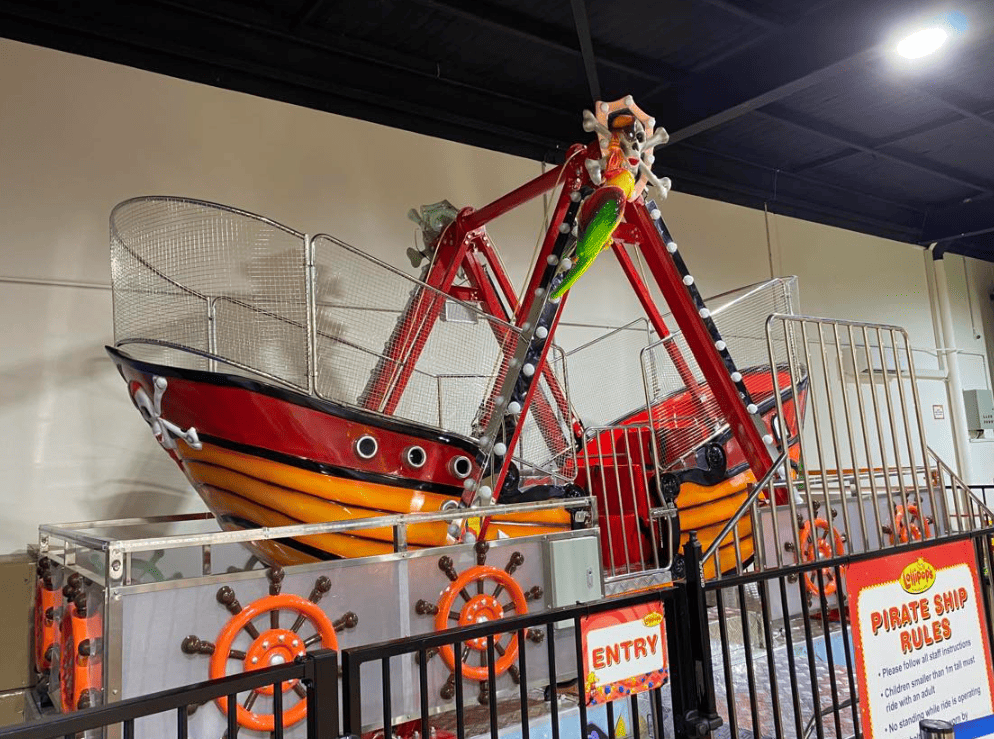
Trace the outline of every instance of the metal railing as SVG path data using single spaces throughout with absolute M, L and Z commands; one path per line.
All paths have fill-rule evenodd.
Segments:
M 848 739 L 864 735 L 852 632 L 856 626 L 849 621 L 850 598 L 845 585 L 846 570 L 852 564 L 886 558 L 891 550 L 843 554 L 819 561 L 807 561 L 763 571 L 751 571 L 704 583 L 703 589 L 714 608 L 709 620 L 714 626 L 720 651 L 714 662 L 717 713 L 728 723 L 731 736 L 742 736 L 741 730 L 776 739 Z M 972 541 L 981 582 L 984 620 L 989 640 L 992 634 L 991 539 L 994 528 L 944 533 L 939 540 L 917 540 L 906 545 L 906 552 L 926 549 L 938 543 Z M 833 581 L 839 586 L 831 594 L 826 586 Z
M 584 446 L 577 457 L 588 491 L 598 502 L 598 523 L 600 527 L 606 581 L 657 571 L 668 571 L 672 565 L 677 544 L 670 522 L 676 515 L 676 507 L 663 499 L 658 488 L 660 470 L 655 436 L 649 423 L 586 428 Z
M 386 515 L 362 519 L 227 531 L 217 531 L 134 538 L 110 536 L 93 533 L 90 529 L 159 523 L 211 520 L 213 514 L 197 514 L 139 519 L 97 521 L 68 524 L 47 524 L 39 527 L 39 552 L 56 562 L 73 568 L 95 581 L 106 585 L 113 581 L 126 581 L 130 572 L 130 557 L 136 553 L 185 548 L 200 548 L 204 574 L 212 574 L 212 548 L 224 544 L 249 543 L 330 533 L 348 533 L 374 528 L 392 528 L 394 552 L 407 551 L 407 527 L 425 523 L 461 521 L 469 515 L 466 509 L 454 508 L 444 511 Z M 563 510 L 574 512 L 587 511 L 582 517 L 584 525 L 590 524 L 596 515 L 596 500 L 588 497 L 473 508 L 472 515 L 482 517 L 500 517 L 518 513 Z M 94 572 L 77 561 L 79 551 L 99 552 L 105 559 L 101 573 Z
M 306 688 L 307 713 L 306 738 L 324 739 L 382 730 L 384 738 L 391 739 L 398 723 L 414 722 L 421 737 L 431 737 L 440 720 L 452 721 L 457 739 L 477 734 L 495 737 L 519 727 L 521 739 L 528 739 L 530 726 L 538 731 L 534 689 L 545 687 L 544 708 L 554 738 L 578 724 L 579 736 L 590 736 L 591 718 L 584 697 L 583 618 L 642 604 L 659 603 L 664 614 L 670 688 L 655 685 L 644 691 L 648 700 L 626 695 L 607 706 L 607 739 L 615 737 L 615 710 L 628 710 L 635 719 L 629 737 L 661 739 L 671 731 L 679 739 L 705 738 L 727 721 L 732 737 L 743 736 L 742 730 L 774 739 L 849 739 L 862 734 L 848 595 L 843 584 L 847 567 L 888 557 L 892 550 L 856 552 L 764 570 L 756 569 L 708 581 L 703 578 L 703 553 L 694 535 L 682 551 L 687 563 L 687 579 L 668 587 L 510 617 L 333 652 L 316 652 L 292 663 L 132 699 L 35 723 L 0 730 L 0 739 L 52 739 L 119 724 L 126 739 L 135 737 L 136 721 L 160 712 L 175 712 L 177 738 L 188 738 L 188 705 L 225 699 L 228 736 L 233 739 L 238 733 L 237 695 L 274 685 L 274 736 L 283 737 L 280 683 L 300 679 Z M 992 526 L 976 530 L 943 532 L 940 543 L 972 542 L 981 588 L 988 639 L 992 638 Z M 504 667 L 517 685 L 514 691 L 498 689 L 497 659 L 510 653 L 510 636 L 521 646 Z M 442 688 L 442 705 L 428 694 L 439 687 L 438 654 L 442 649 L 452 650 L 452 672 Z M 418 674 L 411 683 L 395 684 L 401 660 L 416 660 Z M 900 551 L 909 554 L 935 545 L 935 539 L 911 541 Z M 638 717 L 648 703 L 651 719 L 649 736 L 640 733 Z M 481 672 L 467 657 L 470 646 L 486 656 Z M 480 684 L 479 708 L 474 708 L 465 687 Z M 832 598 L 825 587 L 830 578 L 841 585 Z M 806 598 L 813 581 L 819 586 L 814 600 Z M 405 708 L 396 708 L 400 694 L 409 695 Z M 789 600 L 808 602 L 799 611 L 791 607 Z M 573 695 L 575 709 L 559 700 Z M 339 709 L 339 675 L 341 679 L 341 713 Z M 767 480 L 756 489 L 769 489 Z
M 224 701 L 227 724 L 226 738 L 235 739 L 239 732 L 237 695 L 243 693 L 255 694 L 261 689 L 272 688 L 274 724 L 272 736 L 279 739 L 284 737 L 283 714 L 283 683 L 299 680 L 305 686 L 307 710 L 306 737 L 338 737 L 338 654 L 330 650 L 321 650 L 307 655 L 287 664 L 274 666 L 125 700 L 32 723 L 0 729 L 0 739 L 71 739 L 84 732 L 120 725 L 124 739 L 133 739 L 137 720 L 160 713 L 174 712 L 176 717 L 176 739 L 188 739 L 189 707 L 213 701 Z
M 552 736 L 557 738 L 562 730 L 559 704 L 567 683 L 577 681 L 579 736 L 590 736 L 583 682 L 583 651 L 581 621 L 586 616 L 643 604 L 661 602 L 665 610 L 672 685 L 676 685 L 671 666 L 680 658 L 677 645 L 689 643 L 684 589 L 666 588 L 469 625 L 420 636 L 355 647 L 341 652 L 342 688 L 343 692 L 342 735 L 359 735 L 377 728 L 391 727 L 413 717 L 396 715 L 391 677 L 391 660 L 415 657 L 419 669 L 418 692 L 420 707 L 416 717 L 422 738 L 431 736 L 429 697 L 429 665 L 442 649 L 451 650 L 454 660 L 452 675 L 442 689 L 444 697 L 451 699 L 458 739 L 467 736 L 466 715 L 469 702 L 465 693 L 464 675 L 469 669 L 467 658 L 471 642 L 483 646 L 486 654 L 486 678 L 480 681 L 479 703 L 488 708 L 487 722 L 490 738 L 498 737 L 498 701 L 508 697 L 498 692 L 495 663 L 498 656 L 511 652 L 500 645 L 502 636 L 511 634 L 520 646 L 527 641 L 547 644 L 545 669 L 536 669 L 529 662 L 524 648 L 519 648 L 511 672 L 518 689 L 517 702 L 521 717 L 520 724 L 523 739 L 529 736 L 530 707 L 529 686 L 548 686 L 545 696 L 551 716 Z M 665 731 L 659 729 L 664 723 L 662 687 L 650 689 L 655 739 L 663 739 Z M 556 633 L 564 624 L 573 628 L 572 657 L 567 664 L 560 664 Z M 362 700 L 371 690 L 379 693 L 379 709 L 374 717 L 363 710 Z M 362 667 L 376 663 L 380 664 L 378 687 L 369 683 L 371 673 Z M 682 705 L 674 687 L 673 706 L 676 714 Z M 686 678 L 689 687 L 693 673 L 688 671 Z M 389 728 L 383 734 L 389 739 L 393 730 Z M 614 730 L 613 721 L 609 719 L 610 733 Z

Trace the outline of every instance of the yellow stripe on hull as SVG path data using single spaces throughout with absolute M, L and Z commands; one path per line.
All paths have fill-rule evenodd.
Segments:
M 558 533 L 566 530 L 562 527 L 554 527 L 531 524 L 533 525 L 524 524 L 520 525 L 492 522 L 485 536 L 485 540 L 495 540 L 500 538 L 500 532 L 509 538 Z
M 736 555 L 734 543 L 719 548 L 718 554 L 719 564 L 722 573 L 726 573 L 735 570 L 736 566 Z M 739 540 L 739 549 L 742 561 L 745 562 L 753 556 L 754 550 L 754 546 L 753 537 Z M 713 579 L 716 573 L 715 570 L 714 559 L 713 557 L 704 564 L 703 570 L 705 579 Z
M 326 475 L 251 455 L 233 451 L 205 443 L 201 450 L 195 450 L 181 441 L 178 445 L 181 459 L 202 462 L 226 468 L 280 487 L 295 490 L 342 504 L 393 513 L 411 513 L 423 511 L 438 511 L 445 502 L 452 500 L 451 496 L 376 483 L 365 482 Z
M 354 506 L 350 507 L 287 488 L 282 488 L 224 468 L 197 462 L 189 461 L 186 465 L 189 475 L 198 482 L 235 493 L 241 497 L 258 503 L 288 516 L 299 522 L 338 522 L 382 517 L 385 513 Z M 446 543 L 446 523 L 433 523 L 413 524 L 407 527 L 409 543 L 427 546 L 440 546 Z M 353 536 L 392 543 L 394 538 L 392 526 L 356 530 Z
M 704 551 L 709 548 L 726 524 L 731 520 L 747 497 L 749 487 L 756 479 L 751 471 L 745 471 L 714 486 L 702 486 L 688 482 L 683 484 L 677 499 L 681 531 L 681 549 L 689 539 L 689 532 L 695 531 Z M 747 514 L 736 525 L 742 562 L 749 560 L 753 556 L 752 524 L 751 519 Z M 734 536 L 731 532 L 720 544 L 718 560 L 722 572 L 730 571 L 736 567 Z M 705 563 L 705 577 L 715 577 L 714 558 Z
M 220 515 L 233 515 L 264 526 L 275 526 L 357 520 L 402 513 L 439 511 L 444 503 L 459 499 L 453 496 L 330 476 L 208 444 L 196 451 L 180 440 L 178 449 L 185 473 L 204 498 L 210 508 Z M 328 554 L 343 557 L 360 557 L 393 552 L 393 530 L 390 526 L 356 530 L 350 534 L 326 534 L 303 537 L 299 540 Z M 562 532 L 570 528 L 570 513 L 562 508 L 545 511 L 529 511 L 505 514 L 494 518 L 487 539 L 496 539 L 501 534 L 511 538 Z M 446 522 L 409 524 L 407 534 L 410 548 L 448 545 Z M 279 545 L 279 561 L 286 564 L 287 547 Z
M 296 525 L 306 523 L 243 498 L 235 494 L 214 488 L 208 485 L 202 485 L 200 489 L 209 507 L 220 515 L 229 515 L 249 520 L 262 526 L 275 527 Z M 392 553 L 394 550 L 391 544 L 334 533 L 324 533 L 299 537 L 300 542 L 330 555 L 341 557 L 361 557 Z

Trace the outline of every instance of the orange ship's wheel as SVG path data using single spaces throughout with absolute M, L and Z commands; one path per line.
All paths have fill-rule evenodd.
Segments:
M 843 555 L 846 549 L 840 532 L 825 519 L 817 518 L 813 521 L 805 521 L 800 533 L 800 552 L 802 562 L 816 562 L 816 551 L 818 561 Z M 821 581 L 824 585 L 824 591 L 820 586 L 816 571 L 805 572 L 804 576 L 806 588 L 814 596 L 819 597 L 823 594 L 829 596 L 837 592 L 838 584 L 834 567 L 821 568 Z M 839 567 L 840 573 L 844 573 L 845 567 Z
M 919 541 L 931 536 L 930 526 L 927 518 L 922 516 L 917 505 L 912 503 L 908 505 L 906 510 L 902 505 L 896 506 L 894 520 L 896 537 L 892 535 L 892 542 L 897 538 L 902 544 L 911 541 Z
M 459 574 L 442 593 L 437 605 L 435 624 L 436 630 L 443 630 L 452 626 L 449 622 L 457 619 L 460 626 L 502 619 L 506 610 L 512 610 L 519 615 L 527 613 L 527 600 L 520 586 L 508 572 L 488 565 L 477 565 Z M 494 676 L 502 675 L 514 664 L 518 651 L 518 640 L 516 635 L 511 636 L 506 646 L 501 643 L 506 634 L 502 634 L 495 638 L 495 649 L 500 655 L 494 662 Z M 467 678 L 480 681 L 488 681 L 488 667 L 463 664 L 462 673 Z M 450 670 L 455 670 L 455 654 L 450 645 L 440 647 L 440 655 Z M 466 641 L 465 648 L 482 652 L 487 650 L 487 639 L 479 638 Z M 512 600 L 506 605 L 499 600 L 499 594 L 505 590 Z M 455 601 L 462 594 L 464 601 L 457 615 L 453 608 Z M 487 580 L 498 585 L 493 593 L 487 593 L 484 586 Z M 476 594 L 466 598 L 475 583 Z
M 287 663 L 306 654 L 308 643 L 316 640 L 302 638 L 294 629 L 274 627 L 259 632 L 251 623 L 259 616 L 291 610 L 314 627 L 322 648 L 339 649 L 333 623 L 316 603 L 293 594 L 278 594 L 261 597 L 237 612 L 221 630 L 211 657 L 209 671 L 210 679 L 225 677 L 227 661 L 231 659 L 241 659 L 245 672 Z M 275 718 L 273 714 L 251 710 L 256 695 L 274 695 L 272 686 L 253 691 L 244 705 L 237 705 L 237 718 L 240 726 L 262 732 L 275 731 Z M 283 725 L 286 729 L 306 717 L 306 701 L 301 699 L 283 713 Z M 243 654 L 233 650 L 233 641 L 243 629 L 253 635 L 252 645 Z M 283 692 L 293 690 L 299 694 L 300 689 L 295 680 L 283 685 Z M 227 711 L 227 698 L 218 698 L 217 703 L 223 713 Z

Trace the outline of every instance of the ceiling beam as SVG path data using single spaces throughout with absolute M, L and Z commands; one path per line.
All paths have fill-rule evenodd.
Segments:
M 582 51 L 561 38 L 546 25 L 528 21 L 526 17 L 478 3 L 472 4 L 472 11 L 440 0 L 410 0 L 420 6 L 443 13 L 455 18 L 563 53 L 582 58 Z M 665 86 L 675 80 L 687 76 L 685 72 L 657 60 L 629 59 L 624 60 L 616 58 L 602 50 L 597 59 L 597 65 Z
M 859 210 L 854 209 L 852 192 L 840 187 L 827 187 L 821 182 L 805 182 L 800 178 L 786 177 L 769 168 L 685 143 L 657 149 L 655 169 L 673 179 L 674 190 L 760 209 L 767 206 L 771 211 L 904 242 L 916 243 L 920 237 L 924 211 L 911 208 L 905 204 L 891 204 L 883 198 L 865 198 L 859 201 Z
M 727 0 L 701 0 L 705 3 L 744 20 L 754 24 L 765 30 L 776 30 L 782 28 L 782 23 L 777 19 L 769 17 L 757 11 L 742 7 L 740 3 L 734 3 Z
M 972 239 L 994 233 L 994 207 L 992 207 L 991 198 L 978 197 L 960 202 L 947 207 L 930 212 L 919 243 L 928 244 L 936 242 L 943 243 L 963 239 Z
M 643 100 L 643 105 L 667 112 L 666 125 L 673 143 L 695 136 L 863 64 L 879 55 L 884 35 L 898 23 L 904 23 L 916 14 L 934 11 L 940 7 L 939 0 L 904 0 L 900 3 L 874 3 L 863 0 L 844 0 L 837 3 L 824 4 L 798 21 L 771 34 L 764 43 L 727 58 L 701 74 L 694 74 Z
M 873 201 L 913 214 L 916 219 L 923 218 L 928 207 L 924 204 L 911 204 L 897 201 L 872 193 L 855 189 L 851 187 L 808 177 L 796 174 L 791 171 L 783 170 L 719 151 L 687 142 L 682 142 L 678 147 L 702 153 L 710 157 L 717 157 L 738 162 L 763 171 L 773 178 L 775 183 L 788 179 L 811 186 L 813 188 L 837 190 L 850 196 L 854 195 L 859 197 L 862 202 Z M 775 188 L 771 195 L 771 199 L 775 199 L 777 193 Z
M 296 30 L 310 22 L 317 14 L 326 0 L 307 0 L 292 18 L 289 24 L 290 30 Z
M 963 115 L 955 112 L 941 118 L 906 130 L 889 137 L 875 140 L 870 147 L 874 152 L 926 133 L 930 133 L 965 119 Z M 803 163 L 790 169 L 792 172 L 799 173 L 841 160 L 862 152 L 862 149 L 850 148 L 844 150 L 818 159 Z M 984 115 L 994 113 L 994 108 L 980 114 Z
M 601 88 L 598 76 L 589 23 L 587 15 L 585 0 L 571 0 L 571 8 L 584 66 L 585 74 L 591 94 L 591 101 L 601 101 Z
M 560 137 L 579 127 L 576 117 L 562 111 L 532 109 L 526 100 L 511 101 L 477 88 L 461 87 L 417 69 L 405 69 L 395 64 L 369 65 L 368 61 L 332 46 L 320 47 L 241 25 L 214 23 L 204 17 L 194 23 L 164 6 L 123 2 L 117 4 L 112 23 L 87 13 L 87 8 L 42 2 L 27 4 L 0 3 L 0 36 L 207 84 L 430 135 L 541 160 L 552 151 L 564 151 L 568 143 Z M 449 98 L 457 89 L 464 107 L 449 110 L 429 101 Z M 497 122 L 485 113 L 487 109 L 514 114 Z M 360 89 L 349 81 L 362 76 L 368 84 Z M 246 50 L 258 50 L 257 56 L 246 54 Z
M 753 111 L 753 114 L 786 124 L 803 131 L 815 134 L 839 144 L 879 158 L 891 161 L 949 181 L 985 194 L 994 191 L 994 183 L 975 179 L 967 173 L 963 173 L 926 160 L 906 155 L 874 149 L 872 140 L 867 140 L 856 132 L 845 130 L 796 112 L 787 110 L 779 106 L 770 106 L 762 110 Z

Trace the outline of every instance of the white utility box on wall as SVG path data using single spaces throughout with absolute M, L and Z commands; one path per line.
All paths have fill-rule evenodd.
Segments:
M 991 392 L 985 389 L 964 390 L 964 402 L 966 410 L 967 427 L 970 432 L 982 432 L 989 429 L 994 429 L 994 403 Z

